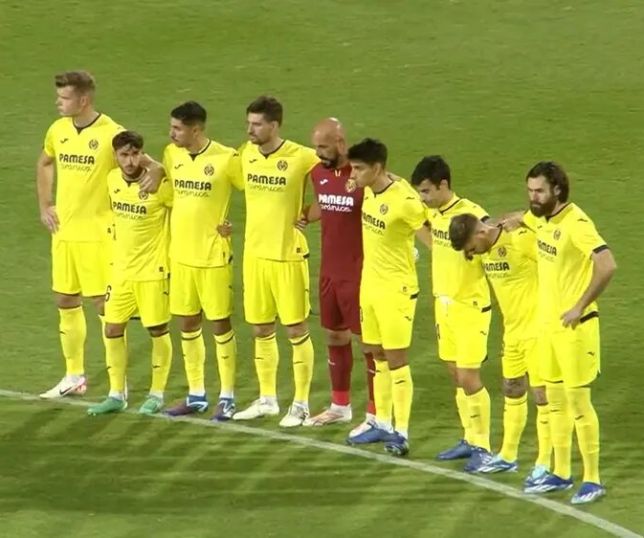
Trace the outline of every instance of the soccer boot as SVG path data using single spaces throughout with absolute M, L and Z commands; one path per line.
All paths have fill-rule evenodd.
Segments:
M 236 408 L 235 404 L 234 399 L 230 398 L 220 398 L 218 403 L 215 409 L 215 412 L 211 420 L 218 422 L 223 422 L 232 419 L 235 413 Z
M 163 399 L 153 395 L 149 395 L 143 404 L 138 408 L 138 413 L 144 415 L 152 415 L 158 413 L 162 409 L 164 404 Z
M 537 484 L 533 486 L 524 488 L 524 493 L 538 493 L 536 494 L 558 491 L 564 491 L 573 487 L 573 482 L 572 478 L 568 479 L 564 479 L 554 474 L 549 473 L 546 477 Z
M 127 407 L 127 401 L 108 396 L 104 401 L 98 404 L 90 406 L 87 410 L 87 414 L 91 416 L 103 415 L 105 414 L 123 412 Z
M 331 406 L 327 409 L 315 416 L 307 418 L 303 424 L 305 426 L 321 426 L 333 424 L 340 424 L 349 423 L 352 419 L 352 412 L 350 406 L 340 406 L 332 403 Z
M 307 406 L 299 404 L 293 403 L 289 408 L 286 414 L 279 423 L 279 426 L 286 428 L 301 426 L 309 417 L 309 411 Z
M 397 432 L 394 432 L 386 442 L 385 440 L 384 450 L 389 453 L 395 456 L 401 457 L 406 456 L 409 452 L 409 444 L 407 438 L 406 438 Z
M 182 416 L 197 413 L 204 413 L 208 408 L 208 402 L 206 396 L 187 395 L 189 396 L 182 402 L 166 410 L 165 414 L 169 416 Z
M 233 416 L 233 420 L 251 420 L 268 416 L 275 416 L 279 414 L 280 409 L 277 401 L 259 397 L 261 398 L 256 400 L 248 407 L 242 411 L 236 412 Z
M 85 395 L 87 388 L 87 378 L 82 374 L 81 376 L 66 376 L 61 379 L 57 385 L 39 395 L 41 399 L 58 399 L 72 395 Z
M 492 456 L 491 452 L 481 447 L 472 447 L 472 454 L 468 461 L 464 467 L 464 471 L 471 473 L 479 472 L 479 470 L 487 461 L 491 460 Z
M 491 454 L 482 461 L 480 466 L 475 472 L 487 474 L 503 472 L 516 472 L 518 468 L 518 465 L 516 461 L 512 462 L 507 461 L 501 458 L 499 454 L 495 455 Z
M 437 459 L 443 461 L 447 461 L 459 459 L 466 459 L 470 458 L 473 452 L 473 447 L 466 440 L 462 439 L 454 446 L 441 452 L 437 455 Z
M 600 484 L 589 482 L 583 482 L 578 490 L 571 499 L 571 504 L 584 504 L 591 503 L 606 495 L 606 488 Z
M 525 478 L 523 486 L 525 494 L 530 492 L 528 490 L 535 487 L 540 483 L 550 474 L 547 466 L 541 465 L 535 465 L 528 476 Z
M 368 444 L 389 441 L 395 435 L 391 431 L 381 428 L 374 424 L 372 425 L 366 430 L 354 436 L 349 436 L 346 441 L 347 444 L 352 445 Z
M 365 432 L 371 428 L 371 427 L 376 426 L 376 419 L 374 414 L 367 413 L 364 421 L 352 429 L 349 434 L 349 438 L 355 437 Z

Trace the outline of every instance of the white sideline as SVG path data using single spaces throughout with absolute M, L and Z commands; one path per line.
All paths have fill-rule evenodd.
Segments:
M 212 427 L 319 449 L 363 458 L 390 465 L 407 468 L 464 482 L 516 499 L 536 505 L 559 514 L 573 518 L 604 531 L 613 536 L 624 538 L 644 538 L 643 536 L 603 518 L 562 503 L 538 496 L 530 496 L 515 488 L 478 476 L 411 459 L 402 459 L 342 445 L 291 434 L 242 425 L 230 422 L 220 423 L 189 417 L 170 418 L 163 415 L 152 415 L 153 418 L 169 421 L 187 422 L 203 427 Z M 44 402 L 36 394 L 0 389 L 0 397 L 19 400 Z M 63 404 L 83 407 L 87 407 L 95 403 L 71 398 L 56 400 L 54 404 Z M 125 413 L 137 414 L 135 410 L 129 410 Z

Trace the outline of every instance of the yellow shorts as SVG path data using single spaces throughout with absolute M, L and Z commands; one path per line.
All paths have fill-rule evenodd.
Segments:
M 397 290 L 374 289 L 367 286 L 361 286 L 360 297 L 360 316 L 362 336 L 362 340 L 365 344 L 374 345 L 379 345 L 386 350 L 406 349 L 410 347 L 412 339 L 413 325 L 417 301 L 418 293 L 407 293 Z
M 478 368 L 487 359 L 487 344 L 491 315 L 491 308 L 487 307 L 481 310 L 471 306 L 442 298 L 435 298 L 435 318 L 439 357 L 442 361 L 453 362 L 460 368 Z
M 168 323 L 170 319 L 169 302 L 169 283 L 167 279 L 148 281 L 135 281 L 123 279 L 113 278 L 108 286 L 105 298 L 105 319 L 107 323 L 118 324 L 126 323 L 138 310 L 138 314 L 144 327 L 155 327 Z
M 80 294 L 86 297 L 93 297 L 105 295 L 109 276 L 111 260 L 111 242 L 107 241 L 87 242 L 82 242 L 59 240 L 54 233 L 52 240 L 52 289 L 57 293 L 72 295 Z
M 503 343 L 502 364 L 503 377 L 507 379 L 513 379 L 522 377 L 526 374 L 528 374 L 530 386 L 537 387 L 544 385 L 540 375 L 538 338 L 527 339 L 504 339 Z
M 170 292 L 170 310 L 173 315 L 184 316 L 193 316 L 203 312 L 207 320 L 220 320 L 229 318 L 232 314 L 233 304 L 232 279 L 232 263 L 224 266 L 203 268 L 188 266 L 174 261 L 171 265 Z
M 540 373 L 543 380 L 554 383 L 562 381 L 565 387 L 573 388 L 585 386 L 592 382 L 598 375 L 600 371 L 600 338 L 599 321 L 597 313 L 592 313 L 574 329 L 568 328 L 545 334 L 540 340 Z
M 283 325 L 293 325 L 302 322 L 308 318 L 310 311 L 310 293 L 308 264 L 307 260 L 297 261 L 279 261 L 263 259 L 245 255 L 243 263 L 244 307 L 246 321 L 251 324 L 265 324 L 274 322 L 278 316 Z

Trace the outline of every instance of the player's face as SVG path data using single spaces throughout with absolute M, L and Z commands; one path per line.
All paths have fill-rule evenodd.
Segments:
M 66 86 L 56 89 L 57 96 L 56 101 L 57 110 L 62 117 L 72 117 L 77 115 L 87 106 L 88 100 L 88 96 L 80 94 L 73 86 Z
M 363 188 L 372 185 L 378 176 L 382 171 L 382 167 L 378 164 L 370 165 L 361 161 L 351 161 L 351 165 L 352 169 L 350 179 L 354 181 L 358 187 Z
M 175 118 L 171 118 L 169 136 L 172 141 L 177 147 L 186 148 L 191 146 L 196 138 L 198 130 L 197 126 L 190 126 L 185 124 L 180 120 Z
M 416 186 L 416 189 L 420 195 L 423 201 L 428 207 L 437 208 L 441 206 L 448 201 L 447 197 L 449 192 L 447 182 L 443 180 L 439 186 L 438 186 L 426 179 Z
M 552 188 L 544 176 L 540 176 L 535 178 L 528 178 L 527 183 L 527 187 L 530 205 L 530 210 L 535 216 L 540 217 L 551 214 L 556 206 L 558 193 L 558 187 Z
M 465 244 L 463 250 L 466 258 L 471 259 L 475 255 L 483 254 L 489 251 L 490 245 L 488 238 L 483 228 L 480 226 Z
M 261 145 L 265 144 L 273 138 L 278 128 L 278 123 L 274 121 L 272 122 L 267 121 L 263 114 L 259 113 L 249 113 L 247 116 L 247 132 L 249 140 L 254 144 Z
M 313 146 L 319 159 L 324 167 L 330 169 L 335 169 L 338 165 L 340 157 L 340 148 L 337 139 L 315 132 L 312 139 Z
M 133 147 L 129 145 L 116 150 L 116 156 L 118 164 L 124 174 L 130 177 L 137 177 L 140 173 L 142 168 L 141 161 L 142 155 L 143 153 L 141 149 Z

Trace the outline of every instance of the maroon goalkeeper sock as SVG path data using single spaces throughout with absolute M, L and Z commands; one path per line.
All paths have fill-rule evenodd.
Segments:
M 340 346 L 328 346 L 329 357 L 328 361 L 332 388 L 332 403 L 337 405 L 346 406 L 350 404 L 351 375 L 353 362 L 352 347 L 351 343 Z

